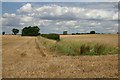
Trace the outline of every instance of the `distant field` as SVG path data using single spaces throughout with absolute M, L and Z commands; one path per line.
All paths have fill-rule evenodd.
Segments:
M 118 46 L 118 35 L 116 34 L 94 34 L 90 35 L 62 35 L 60 36 L 62 40 L 63 39 L 70 41 L 76 41 L 89 42 L 96 42 L 109 45 L 114 46 Z

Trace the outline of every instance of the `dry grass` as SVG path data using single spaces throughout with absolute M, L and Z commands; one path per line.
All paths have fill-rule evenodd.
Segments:
M 61 35 L 60 38 L 68 41 L 76 41 L 89 42 L 95 42 L 109 45 L 114 46 L 118 46 L 118 35 L 116 34 L 94 34 L 90 35 Z

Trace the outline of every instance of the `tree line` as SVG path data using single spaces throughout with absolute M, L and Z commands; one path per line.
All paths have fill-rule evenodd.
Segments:
M 41 34 L 39 33 L 40 29 L 38 26 L 32 26 L 34 27 L 30 26 L 28 27 L 26 27 L 22 29 L 22 34 L 20 35 L 25 36 L 36 36 Z M 13 34 L 16 35 L 19 33 L 19 29 L 13 28 L 12 31 Z M 3 35 L 5 35 L 5 32 L 2 32 Z
M 40 28 L 37 26 L 27 26 L 29 27 L 24 27 L 22 30 L 22 34 L 20 35 L 25 36 L 35 36 L 40 35 L 39 30 L 40 32 Z M 91 31 L 88 33 L 77 33 L 79 32 L 75 33 L 72 33 L 72 35 L 86 34 L 105 34 L 103 33 L 96 33 L 95 31 Z M 16 35 L 19 33 L 19 29 L 13 28 L 12 31 L 13 34 Z M 63 31 L 63 35 L 67 35 L 68 33 L 68 31 Z M 2 32 L 2 35 L 5 35 L 5 32 Z M 118 34 L 118 33 L 117 32 L 117 34 Z
M 90 31 L 90 33 L 72 33 L 72 35 L 76 35 L 83 34 L 99 34 L 101 33 L 97 33 L 94 31 Z M 69 33 L 67 31 L 63 31 L 63 35 L 67 35 Z

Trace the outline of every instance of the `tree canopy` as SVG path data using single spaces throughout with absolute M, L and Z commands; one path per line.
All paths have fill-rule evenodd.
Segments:
M 90 34 L 96 34 L 96 32 L 94 31 L 90 31 Z
M 67 31 L 63 31 L 63 35 L 67 35 Z
M 2 32 L 2 35 L 5 35 L 5 32 Z
M 12 31 L 14 34 L 15 36 L 18 32 L 19 34 L 19 30 L 14 28 L 13 27 Z
M 30 27 L 26 27 L 22 29 L 22 36 L 35 36 L 39 35 L 39 30 L 41 29 L 37 26 L 32 26 L 34 27 L 28 26 Z

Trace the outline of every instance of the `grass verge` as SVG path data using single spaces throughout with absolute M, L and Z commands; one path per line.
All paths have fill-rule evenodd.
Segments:
M 56 41 L 47 39 L 40 37 L 37 38 L 42 41 L 40 42 L 49 50 L 53 52 L 56 52 L 60 54 L 61 55 L 73 56 L 86 55 L 101 55 L 114 54 L 118 54 L 118 48 L 116 47 L 110 46 L 105 44 L 92 42 L 87 42 L 73 41 L 61 39 L 60 41 Z

